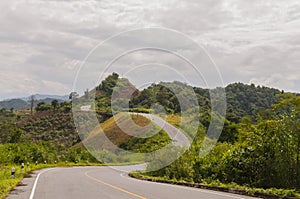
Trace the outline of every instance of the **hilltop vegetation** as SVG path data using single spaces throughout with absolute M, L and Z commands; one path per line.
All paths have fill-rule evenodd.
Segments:
M 278 101 L 278 94 L 282 93 L 283 91 L 280 92 L 279 90 L 262 86 L 256 86 L 253 84 L 249 85 L 245 85 L 241 83 L 234 83 L 236 84 L 231 84 L 226 87 L 226 95 L 228 107 L 227 115 L 227 119 L 234 122 L 240 122 L 242 117 L 248 116 L 255 117 L 259 114 L 267 117 L 267 111 L 271 109 L 273 104 L 276 104 Z
M 279 90 L 271 88 L 260 86 L 255 86 L 254 84 L 248 85 L 240 83 L 229 84 L 225 89 L 226 90 L 227 110 L 227 119 L 232 122 L 240 122 L 244 116 L 250 116 L 254 117 L 259 113 L 263 113 L 266 109 L 271 109 L 273 104 L 279 101 L 278 100 L 277 95 L 281 93 Z M 153 104 L 157 103 L 163 106 L 168 113 L 180 113 L 181 109 L 180 105 L 175 94 L 172 90 L 181 91 L 179 95 L 186 95 L 187 90 L 192 88 L 196 94 L 201 111 L 206 112 L 211 109 L 210 98 L 210 93 L 208 89 L 204 89 L 187 85 L 179 82 L 167 83 L 162 82 L 158 84 L 153 84 L 139 93 L 137 97 L 133 97 L 131 101 L 131 107 L 134 108 L 142 107 L 145 108 L 150 108 Z

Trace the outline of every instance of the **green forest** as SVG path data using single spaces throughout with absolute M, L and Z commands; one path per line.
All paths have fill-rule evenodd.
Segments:
M 199 151 L 201 147 L 201 138 L 194 141 L 191 149 L 187 152 L 179 159 L 169 166 L 158 171 L 148 173 L 148 175 L 174 180 L 183 180 L 188 182 L 205 183 L 217 182 L 224 183 L 235 183 L 239 185 L 250 187 L 288 189 L 292 189 L 299 190 L 300 186 L 300 158 L 300 127 L 299 123 L 300 97 L 293 94 L 282 94 L 278 96 L 278 103 L 273 105 L 271 109 L 267 111 L 267 119 L 265 111 L 255 117 L 251 116 L 243 116 L 240 123 L 231 123 L 230 132 L 225 129 L 222 134 L 223 140 L 219 141 L 212 151 L 208 155 L 203 158 L 199 158 Z M 229 138 L 227 134 L 234 136 Z
M 155 104 L 162 107 L 167 115 L 166 120 L 183 131 L 189 137 L 189 124 L 198 118 L 200 122 L 197 133 L 192 141 L 191 147 L 177 160 L 168 166 L 157 171 L 144 173 L 140 175 L 170 180 L 219 185 L 224 184 L 230 186 L 278 190 L 271 192 L 284 196 L 300 196 L 300 95 L 296 93 L 290 93 L 263 86 L 249 85 L 241 83 L 234 83 L 225 87 L 227 104 L 227 109 L 224 127 L 216 145 L 210 153 L 204 157 L 199 156 L 204 138 L 212 117 L 211 110 L 210 94 L 214 89 L 210 90 L 197 87 L 193 87 L 180 82 L 163 82 L 152 85 L 140 91 L 133 86 L 128 79 L 120 78 L 118 74 L 114 73 L 103 80 L 99 86 L 80 97 L 74 94 L 70 94 L 70 101 L 60 102 L 54 99 L 50 105 L 43 102 L 38 103 L 33 112 L 26 110 L 0 109 L 0 162 L 1 168 L 7 168 L 11 165 L 19 165 L 23 162 L 36 163 L 48 162 L 99 163 L 81 144 L 83 138 L 76 130 L 72 113 L 72 102 L 88 101 L 95 100 L 95 107 L 99 122 L 107 126 L 111 135 L 115 133 L 119 135 L 119 129 L 109 127 L 110 122 L 106 122 L 113 116 L 112 109 L 121 112 L 129 111 L 159 114 L 151 109 Z M 117 141 L 119 147 L 130 150 L 145 152 L 153 149 L 153 145 L 163 145 L 170 140 L 163 131 L 149 139 L 142 139 L 129 136 Z M 187 89 L 192 89 L 196 95 L 199 106 L 199 116 L 190 119 L 180 128 L 182 109 L 176 96 L 181 95 L 188 95 Z M 124 102 L 130 97 L 128 109 L 122 109 Z M 135 123 L 145 123 L 142 118 L 135 118 Z M 163 159 L 168 154 L 156 154 Z M 113 93 L 116 98 L 111 101 Z M 126 160 L 133 163 L 135 160 Z M 176 95 L 172 90 L 178 91 Z M 215 137 L 209 137 L 213 141 Z

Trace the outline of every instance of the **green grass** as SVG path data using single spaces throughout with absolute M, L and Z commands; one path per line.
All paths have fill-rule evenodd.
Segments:
M 204 179 L 201 184 L 210 187 L 230 188 L 233 189 L 245 191 L 251 196 L 254 196 L 254 193 L 262 193 L 274 195 L 284 198 L 285 197 L 291 197 L 300 198 L 300 192 L 299 190 L 291 189 L 285 189 L 269 188 L 267 189 L 242 186 L 235 183 L 230 183 L 226 184 L 219 181 L 206 180 Z M 137 172 L 134 172 L 130 173 L 130 176 L 139 179 L 150 179 L 154 181 L 163 181 L 170 184 L 174 184 L 178 182 L 188 183 L 192 183 L 183 180 L 169 179 L 167 176 L 163 177 L 156 177 L 150 176 L 144 173 Z
M 1 165 L 0 178 L 0 199 L 1 199 L 5 198 L 12 189 L 18 185 L 18 184 L 23 178 L 25 174 L 33 170 L 37 170 L 42 168 L 51 167 L 50 165 L 44 165 L 30 166 L 25 168 L 23 172 L 20 167 L 21 166 L 13 165 L 5 165 L 7 166 Z M 16 171 L 15 176 L 15 178 L 11 178 L 11 171 L 12 167 L 15 167 Z
M 0 186 L 0 199 L 1 199 L 5 198 L 8 194 L 10 190 L 11 190 L 15 187 L 16 187 L 19 182 L 23 179 L 21 175 L 19 174 L 18 173 L 15 179 L 11 179 L 10 177 L 10 173 L 9 175 L 8 173 L 9 177 L 6 177 L 2 175 L 7 172 L 4 171 L 3 172 L 1 167 L 1 172 L 0 173 L 1 173 Z

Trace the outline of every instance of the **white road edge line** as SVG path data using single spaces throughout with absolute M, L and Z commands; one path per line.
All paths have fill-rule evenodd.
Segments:
M 44 170 L 40 172 L 37 176 L 36 181 L 35 179 L 34 185 L 31 192 L 29 199 L 33 199 L 34 197 L 35 192 L 36 188 L 40 175 L 46 172 L 55 169 L 53 168 L 45 170 Z
M 246 199 L 242 197 L 241 197 L 237 195 L 238 196 L 231 195 L 229 192 L 228 194 L 226 193 L 222 194 L 224 193 L 219 193 L 216 191 L 205 190 L 203 189 L 188 187 L 175 185 L 163 183 L 159 183 L 159 182 L 155 184 L 160 184 L 160 185 L 173 187 L 176 186 L 179 188 L 183 189 L 196 191 L 204 193 L 212 194 L 222 196 L 233 198 L 240 199 Z M 136 181 L 141 181 L 145 183 L 155 183 L 155 182 L 139 180 L 134 178 L 129 177 L 127 173 L 121 173 L 120 175 L 121 177 Z

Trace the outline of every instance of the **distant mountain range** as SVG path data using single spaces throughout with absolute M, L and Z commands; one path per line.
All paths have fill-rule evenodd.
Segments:
M 13 108 L 15 110 L 29 109 L 30 107 L 30 102 L 31 96 L 27 96 L 29 97 L 15 98 L 17 99 L 11 99 L 0 101 L 0 108 L 11 109 Z M 53 100 L 57 100 L 60 102 L 66 101 L 70 98 L 69 97 L 68 95 L 59 96 L 61 95 L 48 95 L 37 94 L 33 95 L 35 101 L 34 102 L 35 107 L 37 104 L 41 102 L 45 102 L 46 104 L 50 104 Z
M 65 101 L 69 99 L 69 95 L 46 95 L 40 94 L 37 94 L 33 95 L 35 100 L 43 100 L 48 98 L 53 99 L 61 100 Z M 31 98 L 31 96 L 26 97 L 20 98 L 21 99 L 25 101 L 29 101 Z

